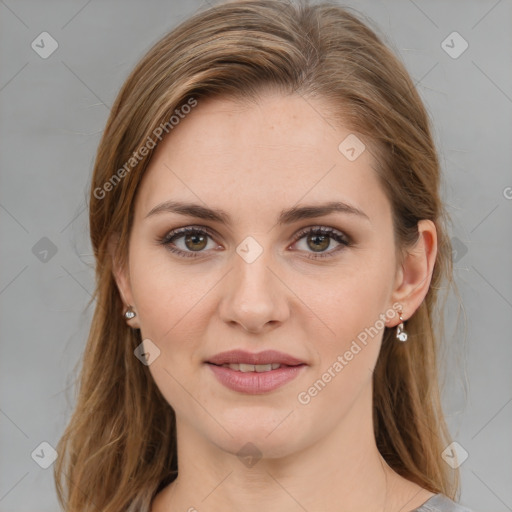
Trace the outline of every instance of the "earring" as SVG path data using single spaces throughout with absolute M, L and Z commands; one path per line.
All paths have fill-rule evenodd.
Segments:
M 133 309 L 130 305 L 128 309 L 124 314 L 125 319 L 131 319 L 135 317 L 136 315 L 135 311 Z
M 397 327 L 396 334 L 396 338 L 402 342 L 406 342 L 408 338 L 407 334 L 404 330 L 404 326 L 402 314 L 402 309 L 400 309 L 399 312 L 400 323 Z

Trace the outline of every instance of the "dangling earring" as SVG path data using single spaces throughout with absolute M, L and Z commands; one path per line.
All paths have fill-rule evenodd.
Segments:
M 129 319 L 127 320 L 134 318 L 136 315 L 135 311 L 133 310 L 132 306 L 129 306 L 127 311 L 124 314 L 125 319 Z
M 396 336 L 397 339 L 402 342 L 406 342 L 408 338 L 407 334 L 404 330 L 404 326 L 402 314 L 402 309 L 400 309 L 399 312 L 400 323 L 397 327 Z

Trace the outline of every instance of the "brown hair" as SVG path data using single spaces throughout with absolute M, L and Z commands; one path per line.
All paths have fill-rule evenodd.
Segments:
M 359 135 L 376 158 L 378 174 L 392 207 L 397 255 L 417 240 L 417 222 L 422 219 L 431 219 L 437 227 L 438 251 L 429 290 L 422 304 L 405 325 L 410 339 L 404 345 L 393 340 L 394 330 L 386 328 L 374 375 L 374 427 L 378 450 L 397 473 L 429 490 L 456 498 L 459 482 L 458 472 L 447 467 L 440 454 L 450 441 L 441 405 L 438 378 L 438 352 L 443 322 L 437 294 L 445 280 L 453 286 L 451 248 L 447 232 L 448 217 L 440 198 L 440 168 L 426 110 L 405 68 L 371 27 L 346 9 L 330 3 L 312 4 L 262 0 L 223 3 L 193 15 L 154 45 L 129 75 L 115 101 L 97 152 L 90 195 L 90 234 L 96 260 L 95 310 L 80 373 L 76 407 L 57 448 L 59 455 L 54 469 L 59 500 L 67 512 L 149 511 L 151 499 L 177 476 L 175 415 L 146 368 L 134 356 L 134 349 L 142 342 L 140 331 L 127 326 L 122 315 L 124 305 L 115 282 L 108 243 L 114 233 L 118 236 L 117 255 L 121 264 L 125 264 L 137 188 L 148 165 L 153 149 L 141 158 L 139 151 L 170 118 L 180 105 L 217 95 L 253 100 L 269 86 L 283 93 L 323 98 L 332 110 L 325 114 Z M 127 166 L 136 153 L 138 159 Z

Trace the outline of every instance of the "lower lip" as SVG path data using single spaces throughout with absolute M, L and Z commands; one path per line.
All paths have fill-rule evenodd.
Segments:
M 240 372 L 229 368 L 207 363 L 218 380 L 225 386 L 234 391 L 249 394 L 261 394 L 273 391 L 289 382 L 297 376 L 306 366 L 305 364 L 294 366 L 287 366 L 264 372 Z

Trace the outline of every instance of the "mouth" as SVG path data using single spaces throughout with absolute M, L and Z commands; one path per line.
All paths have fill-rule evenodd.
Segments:
M 219 366 L 231 369 L 231 370 L 245 373 L 250 372 L 254 372 L 261 373 L 279 369 L 285 367 L 300 366 L 303 364 L 295 365 L 286 365 L 278 363 L 258 364 L 258 365 L 242 363 L 239 364 L 235 363 L 225 363 L 223 364 L 214 366 Z M 213 364 L 212 362 L 208 364 Z
M 204 362 L 211 368 L 213 373 L 220 383 L 233 391 L 248 394 L 261 394 L 274 391 L 297 377 L 308 364 L 290 355 L 275 351 L 266 351 L 258 353 L 251 353 L 239 350 L 234 350 L 217 355 Z
M 228 365 L 232 370 L 246 372 L 254 371 L 259 372 L 271 371 L 286 366 L 296 366 L 306 364 L 304 361 L 285 353 L 273 350 L 268 350 L 257 353 L 253 353 L 243 350 L 233 350 L 217 354 L 204 362 L 218 366 L 223 366 Z

